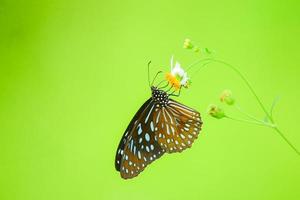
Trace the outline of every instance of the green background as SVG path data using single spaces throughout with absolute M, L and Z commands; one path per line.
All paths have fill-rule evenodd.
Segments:
M 144 101 L 150 96 L 147 79 L 147 61 L 153 60 L 152 75 L 159 70 L 168 70 L 171 54 L 185 67 L 197 59 L 197 55 L 182 48 L 184 38 L 190 38 L 200 45 L 214 49 L 216 56 L 238 67 L 247 77 L 268 108 L 274 97 L 280 95 L 281 99 L 275 110 L 275 118 L 280 128 L 296 147 L 300 148 L 299 119 L 299 79 L 300 1 L 267 1 L 263 0 L 249 1 L 144 1 L 60 0 L 28 1 L 0 0 L 0 200 L 50 200 L 147 199 L 231 199 L 287 199 L 292 200 L 300 199 L 300 158 L 274 131 L 268 128 L 244 124 L 224 119 L 220 120 L 210 118 L 205 112 L 210 103 L 217 103 L 219 94 L 222 90 L 228 88 L 232 90 L 237 101 L 243 108 L 260 118 L 264 117 L 255 100 L 243 83 L 233 72 L 220 65 L 214 64 L 194 76 L 191 88 L 183 91 L 179 101 L 196 109 L 202 113 L 204 123 L 201 135 L 192 148 L 180 154 L 166 155 L 152 164 L 134 180 L 123 180 L 114 168 L 114 156 L 119 141 L 131 118 Z M 223 106 L 228 112 L 233 108 Z

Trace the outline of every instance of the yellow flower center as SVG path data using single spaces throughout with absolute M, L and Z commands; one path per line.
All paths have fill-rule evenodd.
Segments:
M 179 80 L 174 76 L 170 73 L 166 73 L 165 79 L 166 77 L 166 79 L 169 83 L 170 84 L 176 89 L 174 90 L 178 90 L 180 89 L 180 85 L 181 85 Z

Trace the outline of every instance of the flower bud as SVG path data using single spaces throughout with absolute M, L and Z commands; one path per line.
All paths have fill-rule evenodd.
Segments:
M 183 47 L 186 49 L 192 49 L 193 47 L 193 46 L 190 39 L 185 39 L 184 42 Z
M 199 47 L 194 47 L 194 49 L 193 49 L 195 53 L 197 53 L 201 50 L 200 49 Z
M 191 84 L 191 80 L 189 78 L 184 85 L 181 85 L 185 88 L 189 88 Z
M 215 105 L 211 104 L 208 109 L 208 114 L 213 117 L 219 119 L 220 119 L 226 116 L 225 115 L 225 114 L 223 110 L 219 107 Z
M 212 51 L 207 48 L 204 48 L 204 52 L 209 55 L 213 53 Z
M 225 103 L 229 105 L 233 105 L 235 102 L 234 98 L 232 96 L 232 92 L 229 90 L 225 90 L 221 93 L 220 97 L 220 101 Z

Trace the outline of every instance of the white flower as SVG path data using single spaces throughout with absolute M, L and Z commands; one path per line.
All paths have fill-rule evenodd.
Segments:
M 180 63 L 176 61 L 176 63 L 174 67 L 173 64 L 173 55 L 171 58 L 171 74 L 175 77 L 179 77 L 180 85 L 185 86 L 186 86 L 189 79 L 187 75 L 187 71 L 186 73 L 182 67 L 181 67 Z

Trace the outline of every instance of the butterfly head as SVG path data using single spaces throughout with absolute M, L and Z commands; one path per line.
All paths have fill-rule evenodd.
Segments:
M 154 86 L 151 87 L 152 93 L 152 99 L 159 104 L 156 105 L 159 105 L 163 107 L 164 107 L 168 104 L 169 100 L 169 96 L 166 91 L 161 90 Z

